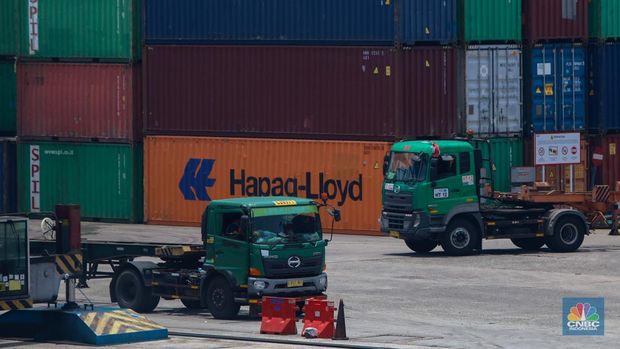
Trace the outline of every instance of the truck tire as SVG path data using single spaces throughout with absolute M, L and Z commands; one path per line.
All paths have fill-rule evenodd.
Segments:
M 473 224 L 466 220 L 457 218 L 450 223 L 446 231 L 442 234 L 441 245 L 444 250 L 448 255 L 455 256 L 460 256 L 472 254 L 479 241 L 479 235 Z
M 126 269 L 119 274 L 117 278 L 115 288 L 119 306 L 122 308 L 129 308 L 137 312 L 144 313 L 152 312 L 157 306 L 161 297 L 152 295 L 152 288 L 144 286 L 141 276 L 134 269 Z
M 583 242 L 586 231 L 584 230 L 583 223 L 577 217 L 565 217 L 559 219 L 554 228 L 553 235 L 546 237 L 546 243 L 549 248 L 555 252 L 572 252 L 577 250 Z
M 530 251 L 535 251 L 540 249 L 545 243 L 545 239 L 543 238 L 513 238 L 511 240 L 515 246 L 516 246 L 522 249 Z
M 186 308 L 191 310 L 202 309 L 201 302 L 200 300 L 190 299 L 183 299 L 182 297 L 181 302 Z
M 221 277 L 215 277 L 209 284 L 207 291 L 207 302 L 208 308 L 215 319 L 225 319 L 227 320 L 234 319 L 237 315 L 240 309 L 240 305 L 235 303 L 233 292 L 227 280 Z
M 437 247 L 437 242 L 434 241 L 429 239 L 406 239 L 405 242 L 408 247 L 413 251 L 417 253 L 422 254 L 428 253 Z

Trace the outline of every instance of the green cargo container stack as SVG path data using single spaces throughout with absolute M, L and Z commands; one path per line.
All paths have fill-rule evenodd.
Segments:
M 0 60 L 0 137 L 15 137 L 16 129 L 16 83 L 15 58 Z
M 602 41 L 620 38 L 620 0 L 590 0 L 589 7 L 589 25 L 590 37 Z
M 509 43 L 520 42 L 522 39 L 522 0 L 464 0 L 459 1 L 460 7 L 460 25 L 462 38 L 465 43 Z

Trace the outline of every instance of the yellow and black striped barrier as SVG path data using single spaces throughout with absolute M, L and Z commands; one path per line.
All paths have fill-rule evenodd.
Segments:
M 87 312 L 80 315 L 80 317 L 85 324 L 90 327 L 93 332 L 97 335 L 113 335 L 140 332 L 144 331 L 165 330 L 165 328 L 155 323 L 143 316 L 131 310 L 113 310 L 115 311 L 99 312 Z
M 55 256 L 55 261 L 57 268 L 58 273 L 63 274 L 69 274 L 71 275 L 81 273 L 83 265 L 82 263 L 83 259 L 81 254 L 65 254 L 63 255 L 59 255 Z
M 21 299 L 19 300 L 10 300 L 0 301 L 0 310 L 17 310 L 21 309 L 32 308 L 33 304 L 31 299 Z

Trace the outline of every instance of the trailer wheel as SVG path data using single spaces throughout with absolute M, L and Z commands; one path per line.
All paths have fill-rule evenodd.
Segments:
M 408 247 L 413 251 L 420 254 L 424 254 L 431 251 L 437 247 L 437 242 L 433 240 L 429 239 L 406 239 L 405 242 Z
M 207 291 L 207 302 L 208 308 L 214 318 L 219 319 L 228 319 L 226 320 L 234 319 L 237 315 L 240 309 L 240 305 L 235 303 L 233 292 L 227 280 L 221 277 L 217 277 L 209 283 Z
M 161 297 L 152 295 L 152 288 L 144 286 L 141 276 L 134 270 L 127 269 L 120 273 L 116 281 L 115 288 L 119 306 L 122 308 L 129 308 L 141 313 L 145 313 L 153 311 L 157 306 Z
M 545 239 L 543 238 L 515 238 L 510 240 L 514 243 L 514 245 L 522 249 L 531 251 L 535 251 L 540 249 L 545 243 Z
M 572 252 L 578 249 L 583 242 L 586 231 L 584 231 L 583 223 L 578 219 L 574 217 L 565 217 L 560 219 L 555 225 L 553 235 L 546 237 L 546 243 L 549 248 L 556 252 Z
M 191 310 L 202 309 L 201 302 L 200 300 L 190 299 L 183 299 L 182 297 L 181 302 L 186 308 Z
M 479 235 L 476 230 L 476 229 L 469 221 L 462 219 L 456 219 L 449 224 L 447 230 L 442 234 L 441 243 L 443 249 L 448 255 L 459 256 L 471 254 L 479 242 Z

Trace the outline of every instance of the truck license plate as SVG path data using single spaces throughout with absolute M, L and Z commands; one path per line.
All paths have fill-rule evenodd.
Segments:
M 303 285 L 303 280 L 292 280 L 287 282 L 287 287 L 291 288 L 292 287 L 302 287 Z
M 396 231 L 390 231 L 389 234 L 390 237 L 396 238 L 400 238 L 400 233 Z

